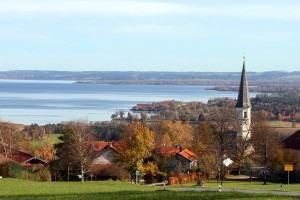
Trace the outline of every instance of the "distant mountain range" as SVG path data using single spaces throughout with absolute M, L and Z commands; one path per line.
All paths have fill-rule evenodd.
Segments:
M 177 84 L 200 85 L 217 85 L 224 84 L 229 85 L 238 83 L 240 78 L 241 72 L 152 72 L 130 71 L 81 71 L 77 72 L 63 71 L 50 71 L 28 70 L 15 70 L 13 71 L 4 71 L 0 72 L 0 79 L 30 80 L 64 80 L 75 81 L 79 83 L 88 83 L 111 84 Z M 300 83 L 300 71 L 291 72 L 279 71 L 269 71 L 265 72 L 247 72 L 249 83 L 251 85 L 257 85 L 271 83 Z

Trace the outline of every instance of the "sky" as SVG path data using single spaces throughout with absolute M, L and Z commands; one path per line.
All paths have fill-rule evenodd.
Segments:
M 53 70 L 76 71 L 179 71 L 212 72 L 241 71 L 244 52 L 246 56 L 247 71 L 300 71 L 300 0 L 243 0 L 145 0 L 0 0 L 0 71 L 13 70 Z

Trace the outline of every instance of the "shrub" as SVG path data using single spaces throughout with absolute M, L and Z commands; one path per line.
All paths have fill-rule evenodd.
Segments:
M 22 173 L 22 179 L 34 181 L 38 181 L 43 182 L 52 180 L 51 179 L 51 172 L 46 168 L 42 168 L 38 169 L 37 167 L 33 166 L 32 167 L 32 168 L 28 170 L 24 170 Z
M 167 174 L 163 172 L 157 172 L 156 174 L 148 173 L 143 176 L 144 180 L 146 184 L 151 184 L 157 182 L 162 182 L 166 180 Z
M 2 176 L 5 177 L 21 178 L 21 175 L 23 168 L 19 163 L 12 161 L 8 161 L 3 163 L 0 165 L 0 171 Z
M 37 181 L 43 182 L 50 181 L 51 181 L 51 173 L 49 169 L 45 168 L 44 168 L 40 170 L 36 173 L 37 175 L 36 179 L 37 178 L 36 182 Z
M 163 172 L 157 172 L 156 174 L 156 178 L 158 182 L 162 182 L 166 180 L 167 176 L 167 174 Z
M 29 180 L 30 174 L 27 170 L 23 170 L 21 174 L 21 179 L 25 180 Z
M 143 177 L 146 184 L 152 184 L 154 181 L 154 175 L 152 173 L 148 173 L 143 176 Z

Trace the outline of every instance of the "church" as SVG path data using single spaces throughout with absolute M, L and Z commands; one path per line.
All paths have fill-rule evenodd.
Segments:
M 251 136 L 250 128 L 251 122 L 251 106 L 249 94 L 248 83 L 246 71 L 245 61 L 245 57 L 244 55 L 243 66 L 239 89 L 238 97 L 236 107 L 235 105 L 237 117 L 239 128 L 237 135 L 238 137 L 242 137 L 244 139 L 249 139 Z

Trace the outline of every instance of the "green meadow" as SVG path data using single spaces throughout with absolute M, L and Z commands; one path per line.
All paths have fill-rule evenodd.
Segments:
M 0 179 L 0 200 L 13 199 L 32 199 L 37 200 L 41 199 L 46 200 L 50 199 L 57 200 L 61 199 L 68 200 L 70 199 L 75 200 L 101 199 L 106 200 L 116 200 L 120 199 L 125 200 L 129 199 L 138 200 L 162 200 L 166 199 L 170 200 L 177 199 L 183 200 L 214 199 L 283 199 L 299 199 L 299 197 L 282 196 L 266 194 L 250 194 L 234 192 L 210 192 L 204 191 L 200 192 L 188 191 L 179 191 L 171 190 L 170 187 L 153 187 L 136 185 L 124 182 L 105 181 L 101 182 L 34 182 L 15 179 Z

